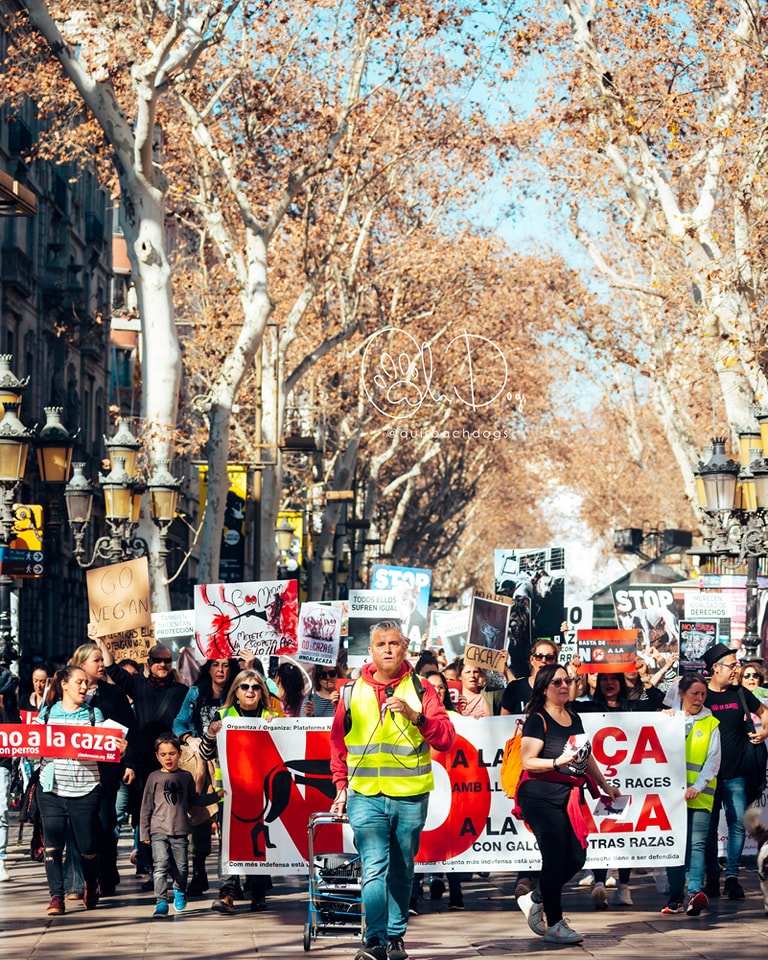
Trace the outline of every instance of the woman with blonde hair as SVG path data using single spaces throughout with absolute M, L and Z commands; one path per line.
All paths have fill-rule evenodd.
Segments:
M 222 726 L 223 718 L 236 717 L 271 719 L 279 713 L 272 709 L 271 696 L 265 679 L 257 670 L 244 669 L 233 680 L 223 706 L 219 711 L 218 718 L 211 723 L 200 742 L 200 756 L 206 761 L 216 758 L 216 767 L 221 768 L 217 755 L 216 737 Z M 211 905 L 214 911 L 225 914 L 234 914 L 234 901 L 238 880 L 237 876 L 222 876 L 218 900 Z M 265 892 L 271 888 L 271 878 L 266 875 L 255 875 L 250 878 L 251 884 L 251 911 L 265 910 L 266 904 Z M 219 829 L 224 829 L 221 820 Z

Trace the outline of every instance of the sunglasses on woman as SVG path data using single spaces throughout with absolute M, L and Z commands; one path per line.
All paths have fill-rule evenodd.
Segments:
M 551 684 L 559 688 L 564 685 L 569 685 L 575 682 L 575 678 L 571 677 L 565 678 L 556 678 L 551 681 Z
M 552 654 L 534 653 L 531 658 L 538 662 L 542 662 L 553 663 L 556 659 L 556 655 Z
M 762 679 L 758 673 L 752 672 L 745 672 L 743 675 L 743 679 Z
M 257 683 L 250 684 L 243 682 L 245 683 L 240 683 L 238 689 L 244 692 L 251 690 L 261 691 L 261 686 Z
M 321 679 L 335 679 L 337 676 L 337 671 L 333 670 L 333 671 L 322 672 L 318 672 L 318 677 Z

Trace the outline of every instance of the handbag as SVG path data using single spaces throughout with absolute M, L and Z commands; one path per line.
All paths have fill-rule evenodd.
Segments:
M 743 689 L 739 687 L 738 696 L 744 712 L 747 740 L 742 767 L 742 772 L 745 782 L 745 794 L 747 806 L 751 804 L 763 794 L 766 786 L 768 758 L 768 748 L 765 742 L 754 743 L 748 738 L 749 733 L 757 732 L 745 699 Z
M 212 791 L 215 774 L 215 764 L 211 761 L 206 761 L 200 756 L 199 747 L 192 747 L 186 743 L 182 745 L 180 767 L 190 772 L 195 780 L 195 787 L 198 794 L 205 794 Z M 219 809 L 219 804 L 216 802 L 206 806 L 193 806 L 188 813 L 189 820 L 193 826 L 199 826 L 215 818 Z

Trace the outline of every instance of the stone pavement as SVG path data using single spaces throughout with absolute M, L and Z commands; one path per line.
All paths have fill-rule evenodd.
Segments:
M 298 958 L 303 956 L 303 928 L 307 918 L 306 882 L 300 878 L 277 878 L 265 913 L 251 913 L 247 902 L 238 902 L 235 916 L 222 916 L 210 911 L 212 893 L 189 903 L 186 911 L 163 920 L 152 920 L 153 895 L 141 890 L 128 859 L 128 835 L 121 842 L 121 882 L 117 894 L 87 913 L 80 903 L 66 902 L 70 911 L 64 917 L 46 917 L 48 898 L 43 867 L 28 860 L 26 849 L 11 844 L 8 865 L 13 881 L 0 884 L 0 957 L 16 960 L 50 960 L 119 958 L 169 960 L 230 960 Z M 565 913 L 586 939 L 579 947 L 551 947 L 530 933 L 512 895 L 514 875 L 500 874 L 474 878 L 464 885 L 466 911 L 448 912 L 446 897 L 438 901 L 420 901 L 420 915 L 411 919 L 406 942 L 412 960 L 500 960 L 512 954 L 540 954 L 560 951 L 607 960 L 691 960 L 732 958 L 762 960 L 768 952 L 768 927 L 753 867 L 742 870 L 747 899 L 741 902 L 714 901 L 709 911 L 697 919 L 658 913 L 666 898 L 657 893 L 650 871 L 638 870 L 631 883 L 635 906 L 594 912 L 588 891 L 571 884 L 565 895 Z M 312 942 L 309 956 L 321 960 L 352 960 L 357 944 L 352 935 L 318 938 Z M 11 837 L 15 841 L 18 829 L 11 823 Z

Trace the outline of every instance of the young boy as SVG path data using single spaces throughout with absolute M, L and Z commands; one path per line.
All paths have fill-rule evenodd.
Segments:
M 188 871 L 188 837 L 191 827 L 188 815 L 192 805 L 208 805 L 215 802 L 223 795 L 223 790 L 201 796 L 196 792 L 194 779 L 190 773 L 179 768 L 181 753 L 179 740 L 169 733 L 158 738 L 154 745 L 157 759 L 162 769 L 152 772 L 147 779 L 143 793 L 140 820 L 140 839 L 142 843 L 151 843 L 153 863 L 153 875 L 156 904 L 153 916 L 157 918 L 167 917 L 169 910 L 166 893 L 168 873 L 172 876 L 174 888 L 174 909 L 181 912 L 186 906 L 186 894 Z

